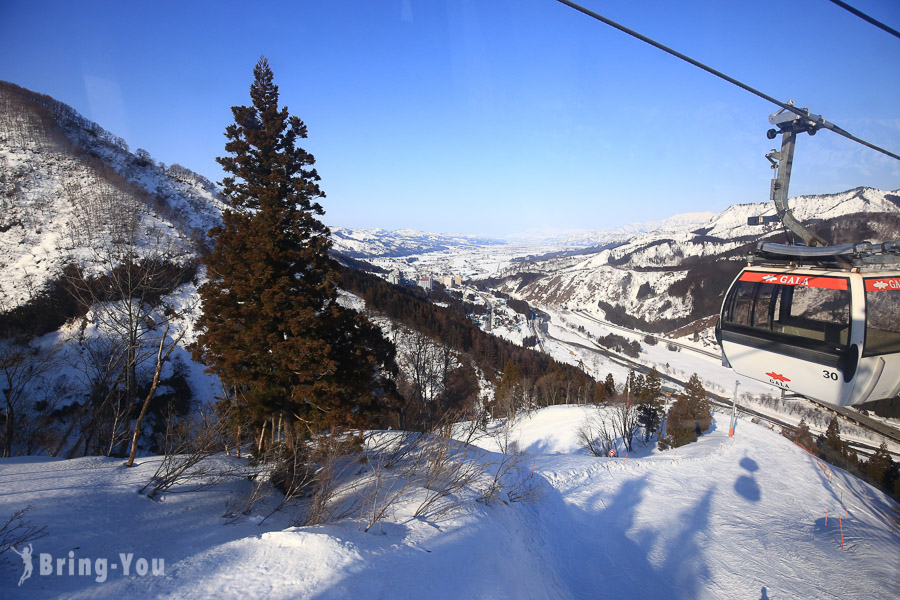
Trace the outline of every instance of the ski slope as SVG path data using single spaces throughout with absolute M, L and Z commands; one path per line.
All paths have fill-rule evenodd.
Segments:
M 900 595 L 900 541 L 894 503 L 878 491 L 838 469 L 825 465 L 766 428 L 741 421 L 730 440 L 724 416 L 697 443 L 664 453 L 638 443 L 627 458 L 594 458 L 581 449 L 575 433 L 592 407 L 558 406 L 521 416 L 508 432 L 537 481 L 541 496 L 533 502 L 468 504 L 437 524 L 410 518 L 405 506 L 397 506 L 383 525 L 366 532 L 355 519 L 311 527 L 290 527 L 287 516 L 280 513 L 259 526 L 259 515 L 226 526 L 222 517 L 226 500 L 246 483 L 236 480 L 200 493 L 170 495 L 156 503 L 136 493 L 154 470 L 157 458 L 145 458 L 137 468 L 125 469 L 120 460 L 93 457 L 70 460 L 30 457 L 0 460 L 0 516 L 31 504 L 30 521 L 48 528 L 48 536 L 34 542 L 34 574 L 17 587 L 24 563 L 11 552 L 0 568 L 0 598 L 106 598 L 114 596 L 184 598 L 724 598 L 888 598 Z M 109 568 L 105 582 L 88 575 L 40 574 L 39 553 L 66 558 L 71 550 L 74 557 L 108 558 L 110 566 L 132 552 L 131 576 Z M 165 574 L 134 575 L 134 565 L 139 557 L 165 559 Z M 497 436 L 477 440 L 486 450 L 498 451 Z

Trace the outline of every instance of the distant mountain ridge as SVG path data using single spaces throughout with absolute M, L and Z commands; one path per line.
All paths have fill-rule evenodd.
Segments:
M 546 241 L 551 241 L 569 247 L 579 248 L 584 247 L 605 245 L 626 239 L 638 234 L 660 230 L 669 231 L 687 227 L 693 227 L 704 224 L 714 218 L 717 214 L 709 211 L 678 214 L 664 219 L 632 223 L 607 230 L 598 230 L 564 234 L 548 237 Z
M 462 234 L 447 234 L 420 232 L 409 229 L 390 231 L 382 229 L 368 229 L 331 227 L 333 247 L 336 252 L 355 258 L 398 257 L 441 251 L 462 247 L 503 245 L 507 243 L 500 239 Z
M 629 327 L 657 332 L 666 332 L 700 320 L 710 323 L 708 317 L 717 314 L 724 292 L 756 243 L 764 239 L 784 242 L 781 224 L 759 226 L 747 225 L 747 218 L 775 213 L 770 203 L 753 203 L 731 206 L 698 227 L 694 225 L 637 234 L 613 246 L 588 256 L 574 255 L 515 263 L 505 274 L 501 290 L 534 303 L 561 306 L 584 311 Z M 797 197 L 790 200 L 795 216 L 835 244 L 859 241 L 890 241 L 900 239 L 900 194 L 860 187 L 836 194 Z

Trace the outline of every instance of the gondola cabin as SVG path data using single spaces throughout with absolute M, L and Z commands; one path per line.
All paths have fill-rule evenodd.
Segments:
M 856 405 L 867 401 L 896 397 L 900 391 L 900 271 L 861 272 L 857 269 L 831 269 L 815 267 L 771 266 L 748 266 L 734 280 L 724 300 L 716 333 L 722 349 L 724 363 L 739 374 L 772 384 L 784 390 L 840 406 Z

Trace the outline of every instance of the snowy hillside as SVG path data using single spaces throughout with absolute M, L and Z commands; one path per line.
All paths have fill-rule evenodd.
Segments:
M 496 466 L 504 438 L 521 450 L 517 471 L 538 493 L 514 503 L 506 494 L 489 503 L 473 501 L 474 489 L 458 490 L 455 508 L 438 520 L 411 516 L 422 497 L 414 490 L 394 503 L 383 522 L 365 532 L 366 519 L 349 516 L 321 526 L 293 527 L 286 511 L 262 522 L 265 504 L 233 524 L 225 524 L 226 503 L 246 491 L 250 483 L 236 475 L 204 492 L 167 495 L 158 503 L 136 493 L 153 473 L 159 458 L 143 458 L 138 467 L 126 470 L 118 459 L 86 458 L 66 461 L 37 457 L 0 460 L 0 515 L 31 505 L 28 520 L 47 529 L 47 536 L 33 543 L 33 572 L 18 586 L 26 564 L 12 552 L 0 567 L 0 596 L 28 598 L 166 597 L 171 598 L 564 598 L 888 598 L 900 595 L 900 531 L 895 520 L 898 506 L 878 491 L 838 469 L 825 465 L 782 437 L 762 427 L 741 421 L 733 438 L 728 438 L 726 416 L 717 415 L 714 427 L 695 444 L 664 452 L 638 445 L 628 457 L 594 458 L 581 450 L 576 431 L 592 408 L 558 405 L 522 418 L 505 434 L 497 423 L 492 435 L 475 441 L 487 452 L 480 460 Z M 221 457 L 214 460 L 219 467 L 242 468 L 243 460 Z M 361 478 L 373 467 L 362 467 Z
M 57 101 L 0 81 L 0 252 L 0 310 L 7 311 L 26 303 L 60 277 L 67 263 L 85 267 L 91 276 L 107 268 L 101 255 L 112 242 L 130 238 L 140 253 L 152 246 L 167 253 L 171 262 L 184 262 L 197 254 L 198 244 L 204 243 L 208 229 L 218 223 L 223 205 L 212 182 L 178 165 L 166 166 L 154 163 L 145 151 L 130 152 L 126 143 Z

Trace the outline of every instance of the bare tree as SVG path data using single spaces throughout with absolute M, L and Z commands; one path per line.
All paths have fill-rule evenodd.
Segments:
M 110 243 L 98 244 L 93 261 L 105 274 L 93 278 L 82 268 L 75 268 L 68 278 L 72 290 L 97 325 L 99 334 L 115 342 L 106 346 L 116 350 L 104 364 L 118 367 L 121 375 L 113 381 L 106 379 L 111 385 L 107 400 L 113 403 L 109 411 L 115 424 L 107 454 L 117 454 L 127 438 L 118 434 L 122 429 L 128 431 L 128 424 L 137 401 L 140 369 L 153 355 L 159 339 L 159 330 L 178 316 L 175 312 L 163 304 L 163 297 L 182 281 L 188 268 L 178 257 L 180 251 L 161 231 L 141 231 L 139 215 L 135 214 L 123 224 Z
M 18 413 L 24 409 L 32 393 L 31 386 L 55 366 L 56 349 L 47 350 L 39 346 L 33 346 L 22 338 L 0 340 L 0 373 L 4 403 L 4 425 L 2 439 L 2 457 L 13 456 L 13 445 L 17 432 Z
M 59 408 L 61 401 L 69 394 L 71 387 L 65 382 L 65 377 L 61 376 L 51 381 L 46 377 L 44 383 L 33 392 L 30 410 L 23 414 L 17 426 L 19 436 L 21 452 L 25 455 L 32 455 L 45 452 L 52 456 L 57 456 L 78 421 L 72 419 L 66 431 L 61 433 L 53 426 L 54 414 Z
M 132 439 L 129 457 L 126 466 L 130 467 L 133 465 L 137 450 L 138 443 L 142 430 L 142 422 L 147 413 L 151 401 L 156 391 L 159 382 L 162 369 L 164 364 L 171 354 L 173 350 L 183 337 L 186 330 L 182 330 L 180 334 L 170 344 L 164 356 L 163 349 L 170 326 L 168 323 L 160 340 L 156 361 L 156 366 L 150 389 L 147 394 L 135 423 Z
M 608 405 L 614 430 L 622 439 L 628 451 L 632 450 L 632 444 L 635 431 L 638 426 L 638 414 L 637 407 L 633 399 L 619 397 Z
M 607 408 L 598 407 L 593 414 L 589 415 L 578 429 L 577 433 L 579 438 L 590 453 L 598 457 L 606 457 L 615 446 L 617 428 L 613 425 L 613 420 Z
M 404 336 L 398 357 L 398 361 L 405 372 L 409 374 L 414 386 L 413 390 L 414 398 L 417 402 L 424 405 L 431 401 L 436 394 L 438 369 L 438 347 L 431 338 L 420 332 L 410 332 Z
M 475 398 L 470 407 L 466 407 L 459 411 L 448 415 L 455 423 L 455 437 L 461 440 L 466 447 L 484 436 L 488 435 L 487 426 L 490 420 L 490 410 L 487 402 L 485 398 Z
M 81 374 L 81 380 L 87 392 L 87 400 L 81 407 L 78 413 L 81 435 L 68 453 L 69 458 L 76 456 L 80 446 L 84 456 L 96 452 L 108 455 L 111 449 L 116 447 L 128 432 L 123 425 L 126 421 L 124 404 L 121 391 L 123 378 L 122 363 L 125 357 L 119 342 L 105 335 L 80 338 L 78 360 L 72 363 Z

